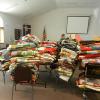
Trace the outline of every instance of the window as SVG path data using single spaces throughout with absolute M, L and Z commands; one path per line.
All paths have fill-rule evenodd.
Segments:
M 0 16 L 0 43 L 4 43 L 4 29 L 3 20 Z

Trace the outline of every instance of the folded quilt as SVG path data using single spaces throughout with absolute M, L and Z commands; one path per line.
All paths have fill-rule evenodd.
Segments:
M 25 48 L 29 47 L 34 48 L 32 47 L 37 47 L 37 45 L 33 43 L 24 43 L 26 44 L 21 44 L 13 45 L 9 45 L 8 49 L 11 50 L 15 50 L 21 48 Z
M 31 34 L 28 34 L 24 36 L 23 35 L 22 40 L 28 42 L 26 41 L 31 42 L 40 42 L 39 37 L 38 39 L 35 35 Z
M 39 47 L 41 48 L 37 48 L 37 49 L 41 55 L 42 54 L 44 53 L 55 54 L 56 52 L 56 48 L 52 48 L 48 47 L 50 48 L 44 47 Z
M 16 62 L 42 62 L 40 61 L 50 62 L 54 60 L 56 58 L 54 57 L 56 56 L 45 53 L 40 55 L 37 53 L 38 54 L 33 56 L 29 56 L 17 57 L 13 57 L 10 59 L 11 61 L 16 60 Z
M 61 67 L 60 67 L 56 69 L 59 75 L 69 76 L 69 78 L 72 74 L 72 70 L 67 68 Z
M 80 54 L 79 56 L 78 54 L 78 59 L 81 59 L 92 58 L 100 57 L 100 54 L 87 54 L 83 55 L 85 54 Z
M 100 54 L 100 50 L 94 50 L 92 51 L 83 51 L 79 54 Z
M 91 79 L 85 78 L 87 79 L 80 79 L 76 81 L 78 87 L 85 89 L 87 88 L 90 89 L 100 92 L 100 79 Z
M 67 81 L 71 78 L 70 77 L 62 75 L 60 75 L 59 78 L 67 82 L 69 82 Z
M 90 58 L 88 59 L 83 59 L 82 61 L 82 65 L 84 68 L 86 64 L 89 63 L 100 63 L 100 58 L 91 58 L 93 59 Z
M 4 59 L 4 57 L 2 56 L 0 56 L 0 61 L 3 61 Z
M 71 59 L 75 59 L 77 55 L 78 54 L 74 51 L 69 49 L 63 48 L 62 47 L 60 54 L 62 57 L 66 57 L 65 56 L 70 58 Z
M 100 44 L 96 45 L 95 44 L 93 45 L 80 45 L 80 50 L 83 51 L 87 51 L 96 50 L 100 50 Z
M 46 41 L 42 41 L 44 42 L 40 42 L 40 45 L 44 47 L 56 47 L 56 42 L 54 42 L 48 41 L 50 42 Z
M 37 51 L 31 50 L 23 51 L 19 51 L 21 50 L 17 51 L 11 51 L 10 54 L 11 57 L 17 56 L 15 57 L 22 56 L 30 56 L 35 55 L 39 52 Z

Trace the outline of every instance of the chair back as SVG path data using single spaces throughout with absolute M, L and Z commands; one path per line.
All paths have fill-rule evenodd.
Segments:
M 85 76 L 88 78 L 95 78 L 100 79 L 100 63 L 87 63 L 85 66 Z
M 31 69 L 27 66 L 23 66 L 22 64 L 18 64 L 14 71 L 14 82 L 17 83 L 24 82 L 28 82 L 32 81 L 32 73 Z

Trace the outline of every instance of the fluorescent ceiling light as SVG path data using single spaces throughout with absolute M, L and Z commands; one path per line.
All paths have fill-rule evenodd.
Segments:
M 0 11 L 3 12 L 7 12 L 12 9 L 16 7 L 18 4 L 11 4 L 13 5 L 7 4 L 0 4 Z
M 0 11 L 6 11 L 9 6 L 10 8 L 10 5 L 8 4 L 0 4 Z

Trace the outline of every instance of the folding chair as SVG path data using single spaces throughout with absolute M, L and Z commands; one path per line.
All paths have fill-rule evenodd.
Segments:
M 5 80 L 6 76 L 5 78 L 6 74 L 6 69 L 5 71 L 2 67 L 2 60 L 0 63 L 0 71 L 2 72 L 4 84 L 5 84 L 5 83 L 6 78 Z
M 88 63 L 85 65 L 85 69 L 82 75 L 81 73 L 80 76 L 79 80 L 80 80 L 82 76 L 84 80 L 84 82 L 83 80 L 84 84 L 78 82 L 79 85 L 77 86 L 82 90 L 83 100 L 87 100 L 88 98 L 86 94 L 88 92 L 100 93 L 100 87 L 98 90 L 96 87 L 92 87 L 94 86 L 96 86 L 94 85 L 98 83 L 94 81 L 96 80 L 100 80 L 100 63 Z M 88 84 L 92 84 L 90 85 Z M 92 85 L 93 84 L 93 86 Z
M 22 64 L 18 64 L 16 68 L 14 70 L 11 75 L 13 81 L 12 92 L 12 100 L 13 100 L 14 89 L 14 87 L 16 91 L 16 85 L 19 84 L 24 85 L 22 84 L 31 85 L 32 87 L 32 98 L 33 100 L 33 85 L 34 81 L 33 83 L 34 80 L 32 78 L 32 74 L 33 76 L 32 71 L 28 66 L 23 66 Z

